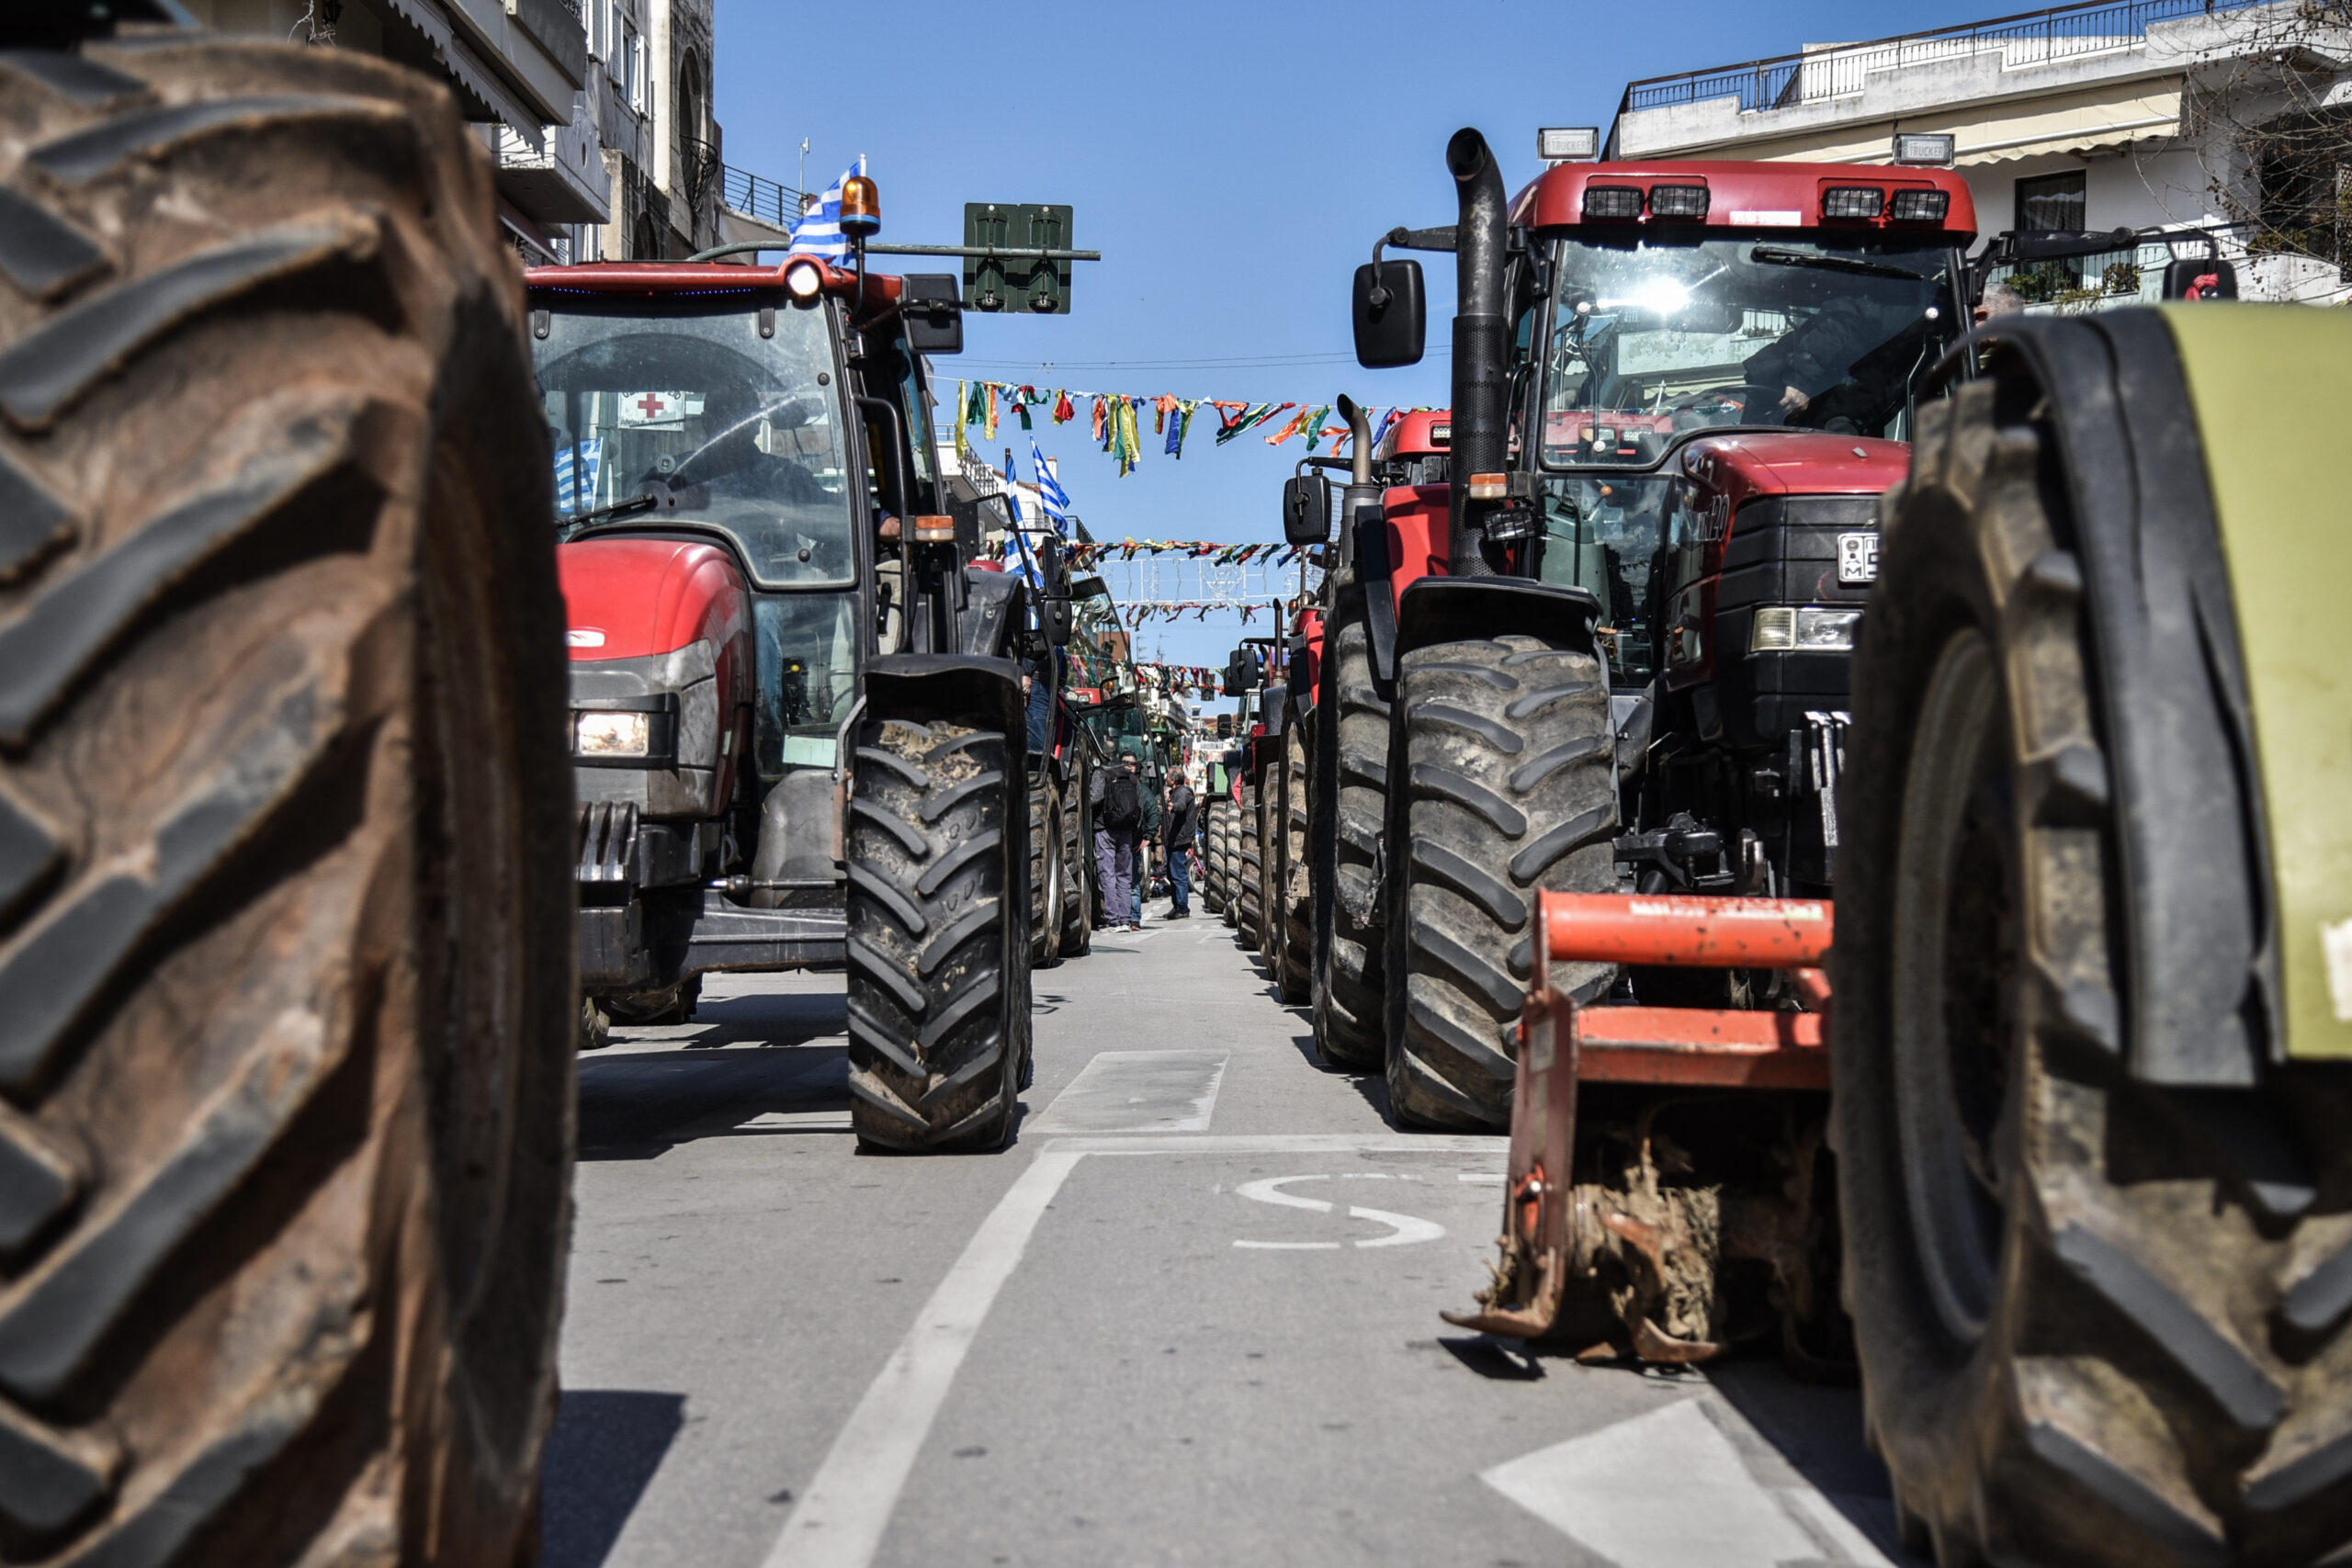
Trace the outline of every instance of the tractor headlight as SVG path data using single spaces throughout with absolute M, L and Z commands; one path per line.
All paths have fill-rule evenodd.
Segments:
M 582 757 L 643 758 L 650 755 L 650 717 L 647 713 L 592 711 L 575 715 L 574 750 Z
M 1766 607 L 1755 611 L 1748 644 L 1748 652 L 1782 651 L 1849 651 L 1853 649 L 1861 612 L 1858 610 L 1814 607 Z
M 1761 608 L 1755 613 L 1748 647 L 1749 652 L 1786 650 L 1795 647 L 1796 610 L 1785 607 Z
M 1794 624 L 1795 646 L 1798 649 L 1849 651 L 1853 649 L 1861 612 L 1849 609 L 1804 608 L 1796 612 Z

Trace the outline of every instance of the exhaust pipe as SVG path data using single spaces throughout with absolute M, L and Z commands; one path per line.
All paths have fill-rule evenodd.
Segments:
M 1457 186 L 1459 217 L 1456 233 L 1457 308 L 1453 344 L 1450 486 L 1450 574 L 1458 577 L 1492 576 L 1496 570 L 1486 555 L 1484 528 L 1470 513 L 1468 485 L 1471 474 L 1502 472 L 1506 457 L 1508 323 L 1505 313 L 1504 269 L 1507 237 L 1506 197 L 1499 171 L 1487 142 L 1476 129 L 1464 128 L 1449 140 L 1445 159 Z
M 1382 491 L 1374 485 L 1371 469 L 1373 435 L 1367 413 L 1344 393 L 1338 396 L 1336 406 L 1351 431 L 1351 465 L 1350 479 L 1342 499 L 1339 548 L 1340 561 L 1350 568 L 1356 564 L 1359 511 L 1378 504 Z

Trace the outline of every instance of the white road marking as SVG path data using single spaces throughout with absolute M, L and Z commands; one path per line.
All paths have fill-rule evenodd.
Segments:
M 1442 1239 L 1447 1234 L 1442 1226 L 1433 1222 L 1410 1216 L 1362 1206 L 1351 1206 L 1348 1212 L 1351 1218 L 1366 1220 L 1391 1226 L 1396 1234 L 1367 1240 L 1357 1240 L 1352 1244 L 1360 1248 L 1389 1247 Z
M 766 1559 L 764 1568 L 865 1568 L 873 1560 L 911 1469 L 967 1353 L 1000 1290 L 1020 1260 L 1047 1205 L 1083 1155 L 1047 1149 L 1015 1182 L 980 1226 L 854 1411 Z
M 1099 1134 L 1206 1132 L 1229 1054 L 1222 1051 L 1103 1051 L 1088 1063 L 1027 1130 L 1034 1133 L 1071 1132 Z
M 850 1111 L 846 1109 L 833 1110 L 793 1111 L 764 1112 L 737 1124 L 739 1130 L 788 1130 L 849 1132 L 853 1130 Z
M 1500 1186 L 1506 1182 L 1506 1172 L 1463 1172 L 1457 1174 L 1457 1182 L 1469 1184 Z
M 1360 1248 L 1393 1247 L 1439 1239 L 1446 1234 L 1442 1226 L 1428 1220 L 1371 1208 L 1349 1206 L 1348 1216 L 1390 1226 L 1392 1234 L 1382 1237 L 1354 1240 L 1351 1245 Z M 1281 1189 L 1293 1182 L 1333 1180 L 1333 1177 L 1327 1173 L 1258 1179 L 1236 1187 L 1237 1195 L 1261 1202 L 1321 1213 L 1332 1213 L 1337 1205 L 1330 1201 L 1286 1193 Z M 1238 1239 L 1232 1244 L 1238 1248 L 1263 1250 L 1337 1249 L 1341 1244 L 1330 1241 L 1270 1241 Z M 1399 1179 L 1392 1173 L 1344 1173 L 1339 1179 Z
M 1080 1159 L 1091 1155 L 1354 1153 L 1492 1154 L 1496 1140 L 1464 1136 L 1378 1134 L 1053 1138 L 988 1215 L 853 1412 L 764 1561 L 763 1568 L 870 1568 L 895 1507 L 969 1347 L 1003 1284 L 1020 1260 L 1046 1209 Z
M 1756 1481 L 1730 1440 L 1691 1397 L 1521 1457 L 1481 1472 L 1480 1480 L 1583 1546 L 1624 1568 L 1773 1568 L 1791 1561 L 1834 1561 L 1871 1568 L 1893 1568 L 1883 1554 L 1812 1489 L 1767 1488 Z M 1823 1527 L 1823 1515 L 1836 1517 L 1836 1526 Z

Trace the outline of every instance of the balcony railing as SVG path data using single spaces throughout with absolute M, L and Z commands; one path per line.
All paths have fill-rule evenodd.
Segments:
M 800 218 L 801 192 L 735 167 L 720 165 L 720 199 L 723 205 L 750 218 L 786 231 Z
M 1869 74 L 1999 51 L 2005 68 L 2044 63 L 2134 47 L 2153 23 L 2245 8 L 2267 0 L 2093 0 L 1961 26 L 1630 83 L 1621 101 L 1620 113 L 1736 96 L 1741 111 L 1779 108 L 1860 94 Z

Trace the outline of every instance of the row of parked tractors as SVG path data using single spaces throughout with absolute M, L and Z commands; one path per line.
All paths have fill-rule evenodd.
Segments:
M 2352 690 L 2333 604 L 2352 586 L 2352 536 L 2324 486 L 2319 423 L 2352 387 L 2352 336 L 2338 313 L 2238 305 L 2208 237 L 2184 234 L 2161 309 L 1975 318 L 1992 266 L 2112 247 L 2113 235 L 2006 235 L 1978 254 L 1968 186 L 1945 166 L 1560 163 L 1508 199 L 1487 145 L 1466 130 L 1447 149 L 1458 221 L 1385 233 L 1353 283 L 1358 356 L 1370 368 L 1418 360 L 1426 327 L 1416 248 L 1454 254 L 1453 406 L 1371 430 L 1347 398 L 1353 456 L 1306 460 L 1283 494 L 1285 537 L 1324 552 L 1321 589 L 1295 604 L 1281 647 L 1235 650 L 1249 740 L 1208 828 L 1208 891 L 1336 1070 L 1379 1075 L 1397 1126 L 1510 1134 L 1499 1260 L 1464 1326 L 1568 1342 L 1587 1357 L 1685 1365 L 1764 1347 L 1804 1377 L 1860 1379 L 1906 1542 L 1945 1562 L 2314 1562 L 2352 1539 Z
M 1359 357 L 1373 368 L 1418 359 L 1428 314 L 1413 249 L 1454 254 L 1452 408 L 1374 442 L 1360 414 L 1343 486 L 1313 463 L 1284 491 L 1285 536 L 1325 552 L 1323 584 L 1253 671 L 1257 701 L 1216 885 L 1335 1068 L 1380 1074 L 1399 1123 L 1511 1133 L 1500 1267 L 1468 1325 L 1680 1364 L 1765 1345 L 1808 1376 L 1858 1373 L 1906 1537 L 1946 1562 L 2316 1562 L 2352 1540 L 2352 749 L 2342 630 L 2352 555 L 2329 454 L 2352 389 L 2352 329 L 2337 312 L 2214 305 L 1969 324 L 1983 278 L 1967 186 L 1948 169 L 1902 164 L 1558 164 L 1510 198 L 1483 139 L 1449 144 L 1457 221 L 1385 233 L 1352 286 Z M 1005 1147 L 1029 1065 L 1030 968 L 1083 863 L 1084 767 L 1059 769 L 1080 592 L 1052 547 L 1006 571 L 937 465 L 927 363 L 962 344 L 957 280 L 870 271 L 873 182 L 843 186 L 850 260 L 616 262 L 514 274 L 482 152 L 442 88 L 379 60 L 204 37 L 169 6 L 130 1 L 12 13 L 0 77 L 0 1554 L 11 1561 L 267 1562 L 334 1553 L 504 1565 L 529 1550 L 568 1237 L 574 1042 L 600 1012 L 680 1013 L 707 973 L 842 966 L 854 1125 L 863 1144 L 921 1152 Z M 2201 255 L 2168 299 L 2225 296 Z

